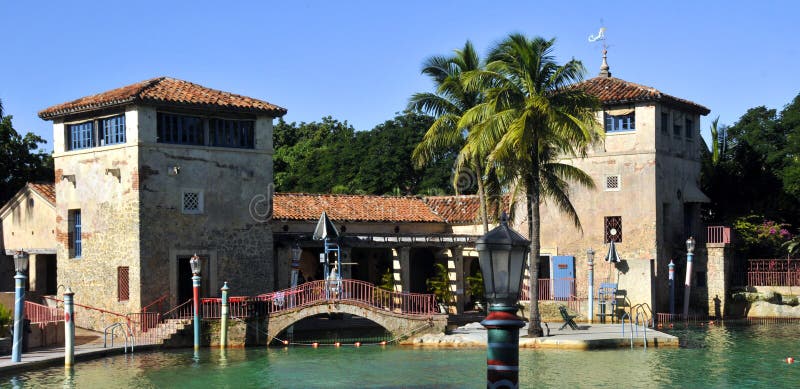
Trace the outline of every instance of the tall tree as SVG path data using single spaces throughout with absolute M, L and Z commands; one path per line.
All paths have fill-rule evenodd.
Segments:
M 480 203 L 480 216 L 483 224 L 484 232 L 488 232 L 487 196 L 485 183 L 484 166 L 485 156 L 465 146 L 465 136 L 470 132 L 470 127 L 459 124 L 464 113 L 482 101 L 481 90 L 467 91 L 463 84 L 462 75 L 467 72 L 481 69 L 481 61 L 471 42 L 467 41 L 462 49 L 454 51 L 454 55 L 448 57 L 440 56 L 430 57 L 424 62 L 422 72 L 434 81 L 436 88 L 436 93 L 417 93 L 412 96 L 408 106 L 410 110 L 429 114 L 435 118 L 419 144 L 414 150 L 412 157 L 418 167 L 437 162 L 441 154 L 453 150 L 460 150 L 453 180 L 453 186 L 457 194 L 469 189 L 468 186 L 475 182 Z
M 40 145 L 47 142 L 39 136 L 29 132 L 23 136 L 14 129 L 11 115 L 5 116 L 0 100 L 0 205 L 5 204 L 26 182 L 41 181 L 53 181 L 54 176 L 52 156 L 41 151 L 37 151 Z
M 568 189 L 571 182 L 593 188 L 593 181 L 586 173 L 571 165 L 558 162 L 561 157 L 585 156 L 588 145 L 601 137 L 594 113 L 599 106 L 598 100 L 581 89 L 574 86 L 576 82 L 581 81 L 585 70 L 580 61 L 572 60 L 559 66 L 552 55 L 555 39 L 547 40 L 537 37 L 531 39 L 519 34 L 512 34 L 493 48 L 490 52 L 485 70 L 477 70 L 465 74 L 464 80 L 468 90 L 481 90 L 486 100 L 466 112 L 459 123 L 460 127 L 474 126 L 467 140 L 468 145 L 478 151 L 488 151 L 488 163 L 503 170 L 506 181 L 519 181 L 526 194 L 528 233 L 530 240 L 530 297 L 529 336 L 543 336 L 538 305 L 538 261 L 540 250 L 540 214 L 539 207 L 544 199 L 548 199 L 561 210 L 571 217 L 576 227 L 580 228 L 580 220 L 568 196 Z

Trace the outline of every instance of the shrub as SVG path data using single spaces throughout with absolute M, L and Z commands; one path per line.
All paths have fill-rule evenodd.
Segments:
M 784 223 L 778 223 L 774 221 L 766 219 L 758 215 L 750 215 L 738 218 L 733 223 L 733 228 L 736 234 L 737 240 L 737 250 L 748 259 L 761 258 L 775 258 L 783 256 L 786 252 L 784 247 L 786 243 L 792 239 L 792 235 L 789 231 L 789 225 Z
M 11 310 L 0 304 L 0 337 L 4 337 L 8 335 L 11 322 L 12 324 L 13 319 Z

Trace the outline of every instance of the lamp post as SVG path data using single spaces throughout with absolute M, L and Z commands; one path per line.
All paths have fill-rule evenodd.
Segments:
M 692 271 L 693 252 L 695 248 L 695 241 L 693 237 L 689 237 L 686 242 L 687 252 L 686 278 L 685 283 L 685 288 L 684 303 L 683 312 L 684 320 L 688 319 L 689 306 L 691 285 Z
M 301 249 L 297 243 L 291 250 L 292 254 L 291 269 L 291 287 L 293 288 L 297 286 L 298 282 L 298 274 L 299 270 L 300 258 L 302 254 L 302 247 Z
M 227 346 L 227 333 L 229 309 L 229 303 L 228 298 L 229 288 L 226 280 L 221 290 L 221 325 L 220 342 L 220 346 L 223 351 Z
M 593 287 L 594 279 L 594 257 L 595 253 L 593 249 L 589 248 L 587 251 L 588 279 L 587 293 L 588 295 L 588 310 L 589 322 L 592 323 L 594 314 L 594 285 Z
M 196 253 L 189 260 L 192 273 L 193 297 L 193 316 L 194 338 L 194 350 L 198 352 L 200 345 L 200 302 L 199 289 L 201 284 L 200 269 L 200 259 Z
M 668 265 L 669 273 L 668 271 L 669 277 L 669 309 L 670 315 L 675 315 L 675 265 L 672 259 Z
M 480 266 L 484 279 L 486 297 L 489 305 L 489 314 L 481 323 L 487 330 L 488 341 L 487 350 L 487 388 L 517 388 L 519 373 L 518 369 L 519 353 L 519 329 L 525 325 L 516 314 L 520 290 L 522 283 L 524 266 L 528 255 L 530 242 L 508 226 L 507 217 L 503 214 L 500 225 L 487 233 L 475 242 Z
M 29 255 L 22 250 L 17 250 L 14 256 L 14 263 L 16 275 L 14 276 L 15 282 L 15 307 L 12 352 L 12 362 L 20 362 L 22 350 L 23 332 L 24 305 L 25 291 L 24 287 L 26 277 L 24 273 L 28 271 Z

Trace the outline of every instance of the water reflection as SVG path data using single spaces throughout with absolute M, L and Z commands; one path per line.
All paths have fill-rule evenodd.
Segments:
M 120 355 L 78 363 L 71 372 L 59 367 L 0 378 L 0 387 L 90 387 L 152 387 L 259 387 L 292 388 L 433 386 L 438 387 L 482 387 L 485 383 L 485 349 L 422 349 L 362 346 L 356 347 L 311 347 L 229 349 L 169 350 L 161 352 Z M 678 349 L 629 349 L 586 351 L 524 349 L 520 351 L 521 387 L 791 387 L 800 381 L 800 364 L 790 365 L 783 362 L 787 355 L 799 356 L 800 327 L 789 324 L 746 327 L 725 326 L 680 328 L 670 332 L 687 340 L 694 347 Z

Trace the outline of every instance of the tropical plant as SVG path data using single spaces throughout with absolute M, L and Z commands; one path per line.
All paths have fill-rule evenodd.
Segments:
M 466 277 L 468 291 L 471 296 L 474 302 L 480 302 L 482 306 L 486 307 L 483 303 L 485 300 L 485 286 L 483 277 L 482 273 L 479 269 L 474 275 Z
M 485 155 L 474 153 L 465 146 L 464 138 L 470 131 L 470 127 L 460 125 L 462 115 L 482 101 L 482 95 L 480 90 L 467 91 L 461 78 L 464 73 L 481 69 L 481 61 L 471 42 L 467 41 L 462 50 L 455 50 L 455 55 L 449 57 L 437 56 L 430 57 L 424 62 L 422 72 L 430 77 L 436 85 L 436 93 L 416 93 L 411 98 L 407 108 L 411 110 L 428 114 L 436 118 L 412 154 L 412 159 L 419 168 L 440 159 L 441 153 L 451 150 L 460 149 L 458 156 L 461 165 L 453 174 L 453 186 L 458 195 L 469 188 L 472 184 L 476 184 L 480 203 L 480 216 L 484 228 L 484 232 L 488 232 L 487 195 L 485 185 L 484 167 Z
M 783 252 L 784 248 L 788 249 L 790 255 L 794 251 L 794 247 L 790 247 L 792 240 L 792 235 L 789 230 L 790 226 L 784 223 L 780 223 L 767 219 L 760 215 L 749 215 L 735 219 L 733 223 L 733 228 L 737 241 L 736 249 L 740 254 L 746 258 L 772 258 L 779 257 Z
M 12 320 L 12 314 L 11 310 L 0 304 L 0 337 L 4 337 L 8 335 L 10 327 Z
M 452 304 L 454 295 L 451 289 L 451 282 L 447 268 L 444 264 L 436 263 L 435 265 L 435 275 L 425 281 L 429 291 L 433 293 L 440 304 L 447 305 Z
M 531 304 L 528 336 L 543 336 L 538 305 L 538 261 L 540 249 L 540 204 L 546 198 L 570 217 L 577 228 L 581 229 L 580 220 L 568 196 L 568 191 L 571 183 L 593 188 L 593 180 L 583 171 L 571 165 L 559 162 L 560 157 L 585 156 L 588 146 L 602 137 L 594 114 L 599 105 L 598 100 L 574 84 L 583 78 L 585 70 L 580 61 L 572 60 L 559 66 L 552 55 L 555 39 L 547 40 L 540 37 L 531 39 L 519 34 L 513 34 L 492 48 L 485 69 L 468 72 L 463 77 L 467 90 L 481 90 L 485 100 L 466 112 L 459 123 L 460 128 L 472 127 L 467 139 L 467 146 L 477 154 L 486 153 L 489 167 L 498 170 L 508 186 L 516 182 L 526 193 L 528 232 L 530 240 Z
M 720 140 L 720 136 L 718 124 L 719 120 L 719 115 L 711 122 L 710 130 L 712 138 L 711 155 L 711 161 L 713 166 L 718 166 L 721 156 L 722 150 L 724 143 Z

